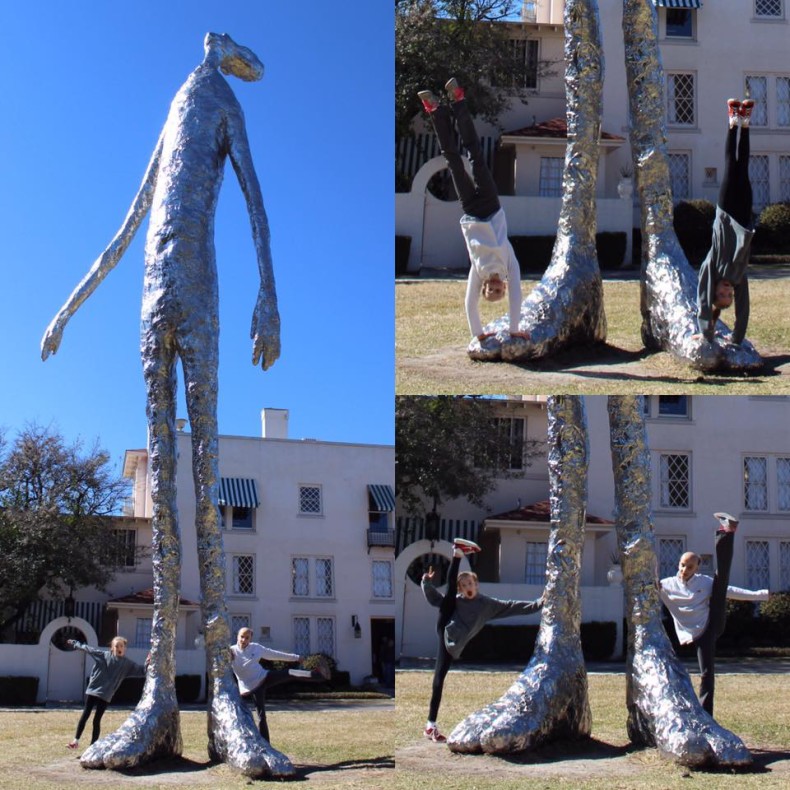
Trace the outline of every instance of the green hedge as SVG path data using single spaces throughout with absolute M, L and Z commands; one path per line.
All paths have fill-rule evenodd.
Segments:
M 760 214 L 757 222 L 756 231 L 753 242 L 753 249 L 757 252 L 777 254 L 790 254 L 790 203 L 779 203 L 766 206 Z
M 515 253 L 522 273 L 533 272 L 543 273 L 550 263 L 556 238 L 554 235 L 536 236 L 513 236 L 509 237 Z M 603 269 L 620 268 L 624 261 L 627 241 L 627 235 L 622 232 L 601 232 L 596 235 L 596 248 L 599 265 Z
M 32 705 L 36 704 L 36 700 L 38 688 L 39 678 L 27 676 L 0 676 L 0 705 L 9 706 Z
M 395 272 L 396 276 L 405 274 L 407 271 L 410 252 L 410 248 L 412 240 L 410 236 L 403 236 L 395 235 Z
M 113 698 L 112 703 L 122 705 L 136 705 L 141 698 L 145 680 L 144 678 L 125 678 Z M 195 702 L 199 697 L 201 681 L 200 675 L 177 675 L 176 680 L 176 694 L 178 702 L 185 703 Z

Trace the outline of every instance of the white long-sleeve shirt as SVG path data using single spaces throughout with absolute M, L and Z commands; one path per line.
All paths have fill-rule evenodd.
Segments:
M 258 643 L 250 642 L 243 651 L 236 643 L 230 647 L 233 654 L 232 668 L 239 682 L 240 693 L 245 694 L 254 691 L 266 677 L 267 671 L 258 663 L 262 659 L 273 661 L 298 662 L 301 657 L 297 654 L 282 652 L 266 647 Z
M 680 644 L 689 644 L 703 633 L 708 623 L 710 610 L 710 600 L 714 579 L 707 575 L 697 573 L 686 583 L 677 575 L 660 580 L 660 596 L 673 618 L 676 631 Z M 727 598 L 750 601 L 768 601 L 769 590 L 752 591 L 730 585 L 727 589 Z
M 471 263 L 467 286 L 465 305 L 467 318 L 471 332 L 476 337 L 483 333 L 479 310 L 479 302 L 483 282 L 495 275 L 508 284 L 509 314 L 510 333 L 518 331 L 521 303 L 520 272 L 518 261 L 507 236 L 507 226 L 504 212 L 501 208 L 485 221 L 465 214 L 460 221 Z

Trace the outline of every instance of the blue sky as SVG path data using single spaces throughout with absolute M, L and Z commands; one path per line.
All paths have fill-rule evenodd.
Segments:
M 282 357 L 267 373 L 252 367 L 249 328 L 259 282 L 246 205 L 229 162 L 216 218 L 216 244 L 220 286 L 220 363 L 219 426 L 223 434 L 259 435 L 261 407 L 289 408 L 291 437 L 370 443 L 392 443 L 394 376 L 392 142 L 393 28 L 391 3 L 354 0 L 330 4 L 319 2 L 137 0 L 133 3 L 53 1 L 23 3 L 16 0 L 0 7 L 4 44 L 0 52 L 0 91 L 4 104 L 0 138 L 3 154 L 0 200 L 1 324 L 4 384 L 0 388 L 0 424 L 10 436 L 27 423 L 50 425 L 69 439 L 98 440 L 119 463 L 125 449 L 146 446 L 145 396 L 139 353 L 139 321 L 146 221 L 125 256 L 68 324 L 59 353 L 42 363 L 39 342 L 48 323 L 117 231 L 134 197 L 174 94 L 201 58 L 205 32 L 225 32 L 257 54 L 267 69 L 261 83 L 228 79 L 244 110 L 252 152 L 269 218 L 282 328 Z M 179 416 L 187 416 L 181 392 Z

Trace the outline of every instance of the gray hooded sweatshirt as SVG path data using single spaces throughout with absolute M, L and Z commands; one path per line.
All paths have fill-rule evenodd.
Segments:
M 99 698 L 109 703 L 124 679 L 128 677 L 143 677 L 147 674 L 145 667 L 136 663 L 125 657 L 117 657 L 111 650 L 95 647 L 79 642 L 75 642 L 73 647 L 84 651 L 94 659 L 94 664 L 85 693 Z

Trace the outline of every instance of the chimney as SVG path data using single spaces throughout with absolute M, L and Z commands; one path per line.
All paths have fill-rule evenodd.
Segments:
M 288 424 L 289 412 L 287 409 L 265 408 L 261 410 L 262 430 L 262 438 L 288 439 Z

